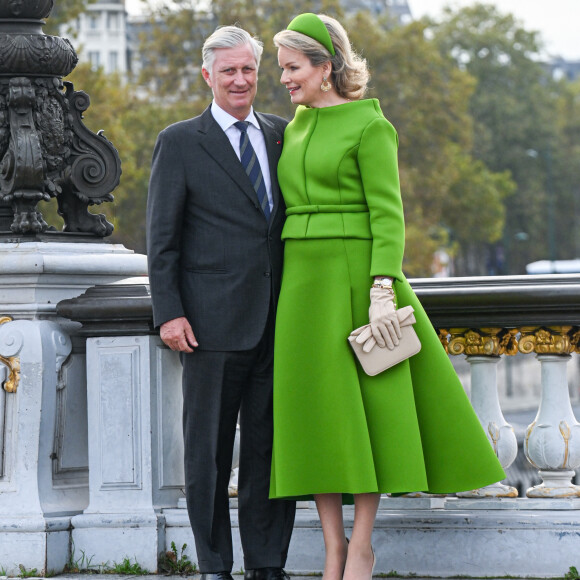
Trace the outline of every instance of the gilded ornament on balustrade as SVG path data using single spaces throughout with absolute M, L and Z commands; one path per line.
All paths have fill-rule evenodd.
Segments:
M 526 326 L 518 328 L 482 328 L 478 329 L 466 328 L 438 329 L 438 337 L 446 352 L 451 355 L 473 355 L 496 356 L 505 355 L 512 356 L 520 352 L 524 354 L 559 354 L 580 353 L 580 328 L 573 326 Z
M 536 420 L 535 420 L 527 427 L 524 439 L 524 448 L 526 457 L 533 467 L 537 469 L 541 469 L 533 460 L 530 456 L 527 450 L 529 449 L 529 440 L 532 433 L 536 425 Z
M 580 353 L 580 330 L 578 327 L 574 327 L 572 331 L 569 333 L 570 337 L 570 341 L 571 351 L 569 352 Z
M 20 362 L 19 358 L 15 356 L 9 357 L 4 357 L 0 354 L 0 364 L 4 364 L 8 369 L 8 376 L 3 385 L 4 390 L 9 393 L 15 393 L 18 387 L 20 376 Z M 0 319 L 0 325 L 13 321 L 12 318 L 3 315 Z
M 517 336 L 519 333 L 519 329 L 515 328 L 513 329 L 503 329 L 500 339 L 499 350 L 499 354 L 505 354 L 503 355 L 513 356 L 518 353 L 518 341 Z
M 500 430 L 497 424 L 493 421 L 488 423 L 488 433 L 490 437 L 494 451 L 497 457 L 498 451 L 498 444 L 500 437 Z
M 448 345 L 449 347 L 449 331 L 446 329 L 438 329 L 437 331 L 439 340 L 446 352 L 447 353 L 449 354 Z
M 448 351 L 449 355 L 459 355 L 465 353 L 465 346 L 466 340 L 463 334 L 467 332 L 471 329 L 463 328 L 453 328 L 449 330 Z
M 564 440 L 565 444 L 565 448 L 564 457 L 561 469 L 569 469 L 570 467 L 568 462 L 569 456 L 569 445 L 571 434 L 571 430 L 568 424 L 565 420 L 561 420 L 559 424 L 559 430 Z
M 518 345 L 519 351 L 524 354 L 528 354 L 533 352 L 537 354 L 568 354 L 575 351 L 575 347 L 572 343 L 570 332 L 573 328 L 572 326 L 536 327 L 522 327 L 520 330 L 521 334 Z
M 446 350 L 449 354 L 456 355 L 462 354 L 474 356 L 489 356 L 512 355 L 517 354 L 517 329 L 507 329 L 495 327 L 490 327 L 481 329 L 463 328 L 454 328 L 447 331 L 440 331 L 440 341 L 442 332 L 449 333 L 449 338 Z

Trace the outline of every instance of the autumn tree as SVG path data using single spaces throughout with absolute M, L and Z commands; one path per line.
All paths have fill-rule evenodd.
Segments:
M 431 28 L 435 42 L 442 54 L 454 59 L 458 68 L 471 74 L 477 81 L 469 103 L 469 111 L 473 120 L 476 138 L 473 143 L 473 155 L 493 171 L 508 171 L 517 185 L 515 192 L 505 200 L 506 220 L 500 246 L 491 246 L 492 250 L 500 250 L 505 259 L 496 261 L 495 268 L 500 273 L 523 273 L 526 262 L 549 257 L 549 245 L 550 211 L 560 212 L 559 192 L 550 176 L 550 167 L 560 162 L 562 153 L 557 132 L 556 109 L 558 90 L 540 60 L 542 45 L 538 32 L 526 30 L 512 15 L 500 13 L 494 5 L 476 4 L 457 11 L 447 9 L 442 20 Z M 564 257 L 561 242 L 554 257 Z
M 285 28 L 293 16 L 306 11 L 319 10 L 334 16 L 341 16 L 340 0 L 299 0 L 293 4 L 290 11 L 285 0 L 271 0 L 267 2 L 242 0 L 215 0 L 201 9 L 197 0 L 176 0 L 159 2 L 150 0 L 143 0 L 147 8 L 148 18 L 140 37 L 140 55 L 143 65 L 136 81 L 149 92 L 150 98 L 162 100 L 168 104 L 184 100 L 194 103 L 198 109 L 203 110 L 211 97 L 211 92 L 201 75 L 201 50 L 204 40 L 219 26 L 237 24 L 263 41 L 264 47 L 259 74 L 259 89 L 255 104 L 256 108 L 291 118 L 294 108 L 280 82 L 280 72 L 275 48 L 272 39 L 277 32 Z
M 558 209 L 555 218 L 555 239 L 559 255 L 564 258 L 580 258 L 580 80 L 572 83 L 562 79 L 558 84 L 558 93 L 556 107 L 556 123 L 557 139 L 551 171 L 547 178 L 551 180 L 553 191 L 557 193 Z
M 146 20 L 140 27 L 138 53 L 133 60 L 140 62 L 140 68 L 134 81 L 141 86 L 152 100 L 164 101 L 168 106 L 178 102 L 198 103 L 197 110 L 202 110 L 207 105 L 206 98 L 208 89 L 201 75 L 201 48 L 203 41 L 216 27 L 216 21 L 212 14 L 199 8 L 197 0 L 177 0 L 173 2 L 146 2 Z
M 513 190 L 508 174 L 497 175 L 472 157 L 474 126 L 468 107 L 475 88 L 474 78 L 457 67 L 453 60 L 437 51 L 426 33 L 426 22 L 415 22 L 403 27 L 389 27 L 387 22 L 378 24 L 369 14 L 361 13 L 347 23 L 354 45 L 359 48 L 367 59 L 371 70 L 371 96 L 379 97 L 385 115 L 395 126 L 399 134 L 399 158 L 402 192 L 406 217 L 406 244 L 405 271 L 412 276 L 427 276 L 431 274 L 432 255 L 443 246 L 463 263 L 462 254 L 469 248 L 497 241 L 501 237 L 504 215 L 503 199 Z M 472 213 L 469 228 L 463 226 L 467 221 L 464 212 Z M 486 212 L 478 212 L 483 204 Z M 484 191 L 486 199 L 479 199 Z

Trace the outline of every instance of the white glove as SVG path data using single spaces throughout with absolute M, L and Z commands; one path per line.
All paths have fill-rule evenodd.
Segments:
M 356 342 L 363 345 L 363 352 L 370 352 L 376 343 L 381 348 L 388 347 L 391 351 L 397 346 L 402 335 L 394 301 L 395 297 L 392 289 L 371 288 L 370 293 L 369 324 L 352 331 L 351 336 L 357 336 Z

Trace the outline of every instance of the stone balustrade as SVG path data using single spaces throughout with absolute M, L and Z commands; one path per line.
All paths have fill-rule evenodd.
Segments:
M 413 285 L 438 331 L 442 343 L 449 355 L 465 355 L 471 370 L 471 401 L 504 469 L 508 468 L 516 458 L 517 442 L 513 430 L 504 418 L 499 403 L 496 367 L 502 356 L 512 356 L 518 353 L 536 355 L 541 367 L 541 397 L 537 417 L 527 428 L 524 441 L 524 452 L 528 461 L 539 470 L 542 483 L 526 491 L 527 497 L 580 497 L 580 487 L 571 482 L 580 463 L 580 425 L 574 416 L 570 400 L 566 368 L 572 354 L 580 352 L 580 296 L 577 275 L 557 276 L 457 278 L 447 280 L 442 285 L 431 279 L 415 281 Z M 517 497 L 517 489 L 497 483 L 487 488 L 459 494 L 463 497 Z
M 54 571 L 71 553 L 84 554 L 96 566 L 132 558 L 151 571 L 157 570 L 157 558 L 174 543 L 196 561 L 195 550 L 183 497 L 180 364 L 177 355 L 165 348 L 152 326 L 150 298 L 146 278 L 140 277 L 89 287 L 84 294 L 44 306 L 30 321 L 12 320 L 11 312 L 0 310 L 0 458 L 0 566 L 8 570 L 14 563 Z M 504 416 L 498 394 L 498 368 L 504 359 L 517 353 L 536 358 L 542 388 L 537 415 L 525 432 L 523 451 L 542 481 L 519 498 L 516 488 L 503 483 L 452 496 L 438 497 L 426 495 L 382 499 L 373 540 L 378 558 L 377 573 L 425 576 L 510 576 L 562 577 L 570 566 L 580 564 L 580 488 L 571 482 L 580 461 L 580 432 L 570 401 L 566 366 L 579 351 L 580 323 L 580 275 L 453 279 L 424 279 L 411 281 L 451 357 L 464 357 L 469 365 L 471 401 L 502 465 L 508 469 L 519 450 L 514 431 Z M 298 573 L 320 572 L 324 563 L 322 536 L 315 508 L 307 501 L 299 506 L 287 568 Z M 27 561 L 10 563 L 2 546 L 16 546 L 25 533 L 46 539 L 43 546 L 58 545 L 60 556 L 48 562 L 45 551 L 40 558 L 33 547 L 26 553 Z M 30 405 L 46 424 L 27 437 L 28 447 L 20 450 L 24 437 L 15 427 L 24 405 Z M 235 509 L 232 509 L 236 571 L 243 566 Z M 36 436 L 38 467 L 24 464 Z M 75 424 L 82 437 L 72 445 L 70 425 Z M 35 484 L 19 490 L 15 482 L 35 480 Z M 345 508 L 346 525 L 352 525 L 352 509 Z M 34 390 L 45 392 L 44 399 L 32 399 Z M 29 522 L 20 534 L 16 522 Z M 32 469 L 42 470 L 42 479 Z

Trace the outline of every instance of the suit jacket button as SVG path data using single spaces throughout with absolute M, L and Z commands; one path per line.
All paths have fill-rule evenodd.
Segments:
M 267 271 L 268 272 L 264 272 L 264 276 L 268 278 L 271 276 L 271 272 Z

